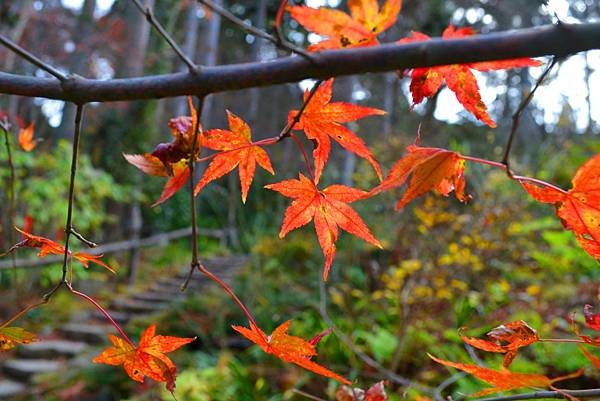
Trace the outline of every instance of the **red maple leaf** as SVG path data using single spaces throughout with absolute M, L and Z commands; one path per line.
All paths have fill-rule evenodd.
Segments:
M 348 380 L 326 368 L 312 361 L 311 358 L 316 355 L 315 346 L 317 342 L 306 341 L 299 337 L 289 335 L 287 332 L 292 321 L 290 320 L 283 323 L 274 330 L 271 335 L 267 336 L 259 327 L 250 322 L 250 329 L 242 326 L 231 326 L 237 331 L 245 337 L 257 345 L 267 353 L 274 355 L 286 362 L 293 363 L 306 369 L 326 377 L 332 378 L 342 383 L 349 384 Z
M 251 131 L 249 126 L 240 118 L 227 110 L 228 123 L 231 130 L 215 129 L 204 132 L 203 145 L 208 148 L 220 151 L 210 163 L 201 179 L 196 186 L 194 193 L 198 194 L 203 187 L 210 182 L 219 178 L 232 171 L 235 167 L 239 167 L 242 201 L 245 203 L 249 189 L 253 179 L 257 163 L 273 175 L 274 171 L 267 152 L 259 146 L 251 141 Z
M 20 248 L 26 247 L 35 248 L 40 248 L 38 255 L 41 259 L 49 254 L 64 255 L 65 249 L 63 246 L 50 239 L 40 236 L 33 235 L 16 227 L 14 228 L 20 233 L 21 233 L 24 239 L 14 245 L 6 252 L 0 256 L 6 255 Z M 69 255 L 79 261 L 83 266 L 87 268 L 90 262 L 101 266 L 115 274 L 115 271 L 99 259 L 104 255 L 96 255 L 80 252 L 73 253 L 69 250 Z
M 371 190 L 369 194 L 371 196 L 403 185 L 412 173 L 412 178 L 402 197 L 396 204 L 397 211 L 414 199 L 430 190 L 435 190 L 446 197 L 454 189 L 456 198 L 463 202 L 469 201 L 472 196 L 464 194 L 465 184 L 464 171 L 465 161 L 459 153 L 438 148 L 419 147 L 417 138 L 415 144 L 407 146 L 407 154 L 395 163 L 385 179 L 376 187 Z
M 190 338 L 183 338 L 171 336 L 155 335 L 157 324 L 153 323 L 142 333 L 138 347 L 115 335 L 109 335 L 109 339 L 114 346 L 104 349 L 102 353 L 93 359 L 93 363 L 102 363 L 112 365 L 123 365 L 126 372 L 134 381 L 143 382 L 143 377 L 147 376 L 154 380 L 166 383 L 166 387 L 169 391 L 174 392 L 177 371 L 176 366 L 165 354 L 173 351 L 195 340 L 196 337 Z
M 487 109 L 481 98 L 479 89 L 476 79 L 471 70 L 485 71 L 534 66 L 538 66 L 542 63 L 527 57 L 514 59 L 485 62 L 479 62 L 464 64 L 456 64 L 443 66 L 416 68 L 412 69 L 410 89 L 413 99 L 413 105 L 421 103 L 424 98 L 433 96 L 445 81 L 449 89 L 453 91 L 461 104 L 478 119 L 482 121 L 491 127 L 496 127 L 495 123 L 488 114 Z M 444 31 L 442 35 L 443 39 L 461 38 L 476 35 L 476 31 L 471 28 L 455 28 L 451 23 Z M 406 43 L 430 40 L 429 36 L 419 32 L 412 32 L 411 37 L 401 39 L 398 43 Z
M 568 192 L 552 186 L 546 186 L 542 187 L 525 181 L 521 182 L 526 191 L 536 200 L 543 203 L 552 203 L 556 205 L 556 214 L 561 220 L 565 228 L 574 232 L 579 243 L 587 253 L 596 259 L 600 259 L 600 153 L 582 165 L 577 171 L 572 181 L 572 187 Z
M 287 6 L 286 9 L 294 19 L 309 31 L 326 36 L 327 39 L 308 47 L 308 51 L 315 51 L 329 49 L 372 46 L 377 44 L 377 35 L 391 27 L 395 22 L 402 5 L 402 0 L 387 0 L 380 10 L 378 0 L 349 0 L 348 4 L 350 15 L 342 11 L 323 7 L 317 9 L 305 6 Z
M 287 197 L 294 199 L 291 205 L 287 208 L 282 226 L 279 235 L 281 239 L 290 231 L 307 224 L 313 219 L 318 239 L 325 257 L 323 279 L 327 280 L 329 271 L 336 251 L 335 243 L 338 237 L 338 227 L 378 247 L 382 247 L 380 243 L 372 234 L 359 215 L 347 204 L 364 198 L 367 194 L 365 191 L 341 185 L 333 185 L 321 191 L 317 188 L 316 184 L 300 173 L 298 180 L 294 179 L 286 180 L 264 187 L 278 192 Z
M 24 151 L 29 152 L 33 150 L 41 139 L 34 139 L 35 125 L 32 121 L 26 128 L 19 129 L 18 136 L 18 144 Z
M 313 156 L 315 164 L 315 177 L 318 182 L 329 156 L 331 146 L 330 137 L 347 150 L 369 161 L 381 179 L 381 169 L 375 158 L 362 139 L 349 129 L 340 124 L 353 121 L 369 116 L 386 114 L 383 110 L 342 102 L 331 102 L 332 94 L 333 78 L 321 84 L 306 107 L 299 120 L 294 126 L 294 130 L 303 130 L 308 138 L 316 142 L 316 147 L 313 152 Z M 289 124 L 293 120 L 298 111 L 293 109 L 288 116 Z M 304 102 L 309 97 L 308 89 L 304 94 Z

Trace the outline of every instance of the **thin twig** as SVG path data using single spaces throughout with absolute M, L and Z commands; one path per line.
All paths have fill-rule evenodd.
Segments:
M 169 34 L 155 17 L 153 12 L 151 8 L 142 4 L 140 0 L 132 0 L 136 6 L 145 16 L 147 21 L 157 30 L 160 35 L 169 45 L 175 52 L 178 56 L 186 65 L 188 69 L 191 74 L 197 74 L 199 70 L 198 66 L 194 64 L 194 62 L 188 58 L 178 45 L 175 42 Z
M 325 283 L 320 279 L 320 302 L 319 311 L 323 319 L 329 327 L 333 327 L 333 330 L 337 337 L 355 354 L 367 365 L 375 369 L 387 379 L 395 383 L 408 387 L 412 387 L 422 392 L 431 394 L 433 390 L 431 387 L 420 384 L 397 374 L 385 368 L 365 353 L 358 349 L 351 339 L 345 334 L 338 330 L 335 326 L 333 321 L 329 315 L 327 309 L 327 305 Z
M 445 401 L 444 396 L 443 398 L 442 392 L 448 387 L 467 375 L 466 373 L 462 372 L 457 372 L 457 373 L 449 377 L 440 383 L 433 391 L 433 395 L 436 401 Z
M 72 148 L 72 156 L 70 172 L 70 179 L 68 197 L 67 217 L 65 225 L 65 249 L 63 261 L 61 281 L 48 293 L 43 298 L 47 300 L 64 284 L 68 284 L 67 277 L 67 264 L 70 253 L 69 248 L 69 243 L 70 237 L 73 232 L 72 221 L 72 216 L 74 200 L 74 189 L 77 167 L 79 146 L 81 131 L 81 123 L 84 105 L 78 103 L 76 111 L 74 136 Z
M 198 98 L 198 103 L 195 114 L 195 126 L 192 143 L 192 146 L 188 161 L 190 172 L 190 200 L 191 218 L 192 232 L 191 236 L 192 248 L 192 261 L 191 261 L 189 274 L 181 287 L 181 292 L 185 291 L 196 268 L 200 266 L 198 253 L 197 228 L 197 223 L 194 181 L 194 173 L 196 154 L 196 149 L 198 142 L 198 137 L 201 125 L 200 122 L 205 98 L 203 96 Z
M 319 397 L 303 391 L 295 388 L 291 390 L 294 393 L 309 399 L 316 401 L 327 401 L 324 399 Z
M 10 318 L 7 321 L 0 325 L 0 329 L 8 326 L 12 323 L 31 310 L 48 302 L 48 300 L 44 299 L 42 299 L 42 300 L 36 303 L 29 305 L 23 309 L 18 312 Z
M 595 389 L 575 390 L 545 391 L 538 391 L 530 393 L 521 394 L 506 396 L 491 397 L 487 398 L 475 399 L 472 401 L 512 401 L 527 400 L 551 398 L 552 399 L 563 399 L 567 395 L 582 399 L 600 397 L 600 388 Z
M 13 245 L 15 242 L 14 228 L 15 212 L 16 207 L 15 204 L 15 169 L 12 158 L 12 154 L 9 137 L 10 124 L 5 116 L 0 122 L 0 127 L 4 132 L 6 151 L 7 149 L 7 161 L 9 170 L 8 201 L 8 220 L 9 242 Z M 11 252 L 11 260 L 13 271 L 15 293 L 18 300 L 19 297 L 19 290 L 17 269 L 16 262 L 16 255 Z
M 304 101 L 301 107 L 292 120 L 292 121 L 288 123 L 280 133 L 277 140 L 280 141 L 284 138 L 289 136 L 294 127 L 299 121 L 306 108 L 320 86 L 325 80 L 317 80 L 311 89 L 307 97 Z
M 209 0 L 198 0 L 198 2 L 209 8 L 214 12 L 253 35 L 269 41 L 276 45 L 278 47 L 282 49 L 296 53 L 300 55 L 313 63 L 316 63 L 316 59 L 313 55 L 302 48 L 296 46 L 286 41 L 281 40 L 270 34 L 247 23 L 230 12 Z
M 536 91 L 559 59 L 555 56 L 545 70 L 537 80 L 533 88 L 528 95 L 522 100 L 514 114 L 513 113 L 511 130 L 506 144 L 504 154 L 501 163 L 506 166 L 506 173 L 512 178 L 513 176 L 510 167 L 510 163 L 509 159 L 512 146 L 520 121 L 521 114 L 526 107 L 531 101 Z
M 79 240 L 90 248 L 96 248 L 98 245 L 95 243 L 87 239 L 81 234 L 78 232 L 72 227 L 70 229 L 70 233 L 74 236 Z
M 67 81 L 68 77 L 54 67 L 46 63 L 34 55 L 11 40 L 5 36 L 0 34 L 0 43 L 21 57 L 57 78 L 62 82 Z

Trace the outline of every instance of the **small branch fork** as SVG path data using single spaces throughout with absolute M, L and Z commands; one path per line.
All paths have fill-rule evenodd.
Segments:
M 5 36 L 0 34 L 0 43 L 12 51 L 19 56 L 33 64 L 39 68 L 45 71 L 56 78 L 62 82 L 68 81 L 68 77 L 54 67 L 46 63 L 40 59 Z
M 210 0 L 197 0 L 197 1 L 237 26 L 249 33 L 253 35 L 269 41 L 279 48 L 288 51 L 298 54 L 313 63 L 317 63 L 315 57 L 304 49 L 296 46 L 284 40 L 279 33 L 277 38 L 276 37 L 243 21 L 227 10 L 214 3 Z
M 160 35 L 169 45 L 175 52 L 178 56 L 186 65 L 190 73 L 196 75 L 199 71 L 199 67 L 188 57 L 186 55 L 160 23 L 155 17 L 153 12 L 151 8 L 145 5 L 139 0 L 132 0 L 135 5 L 139 10 L 139 11 L 145 15 L 146 19 L 151 26 L 153 26 Z
M 514 178 L 510 167 L 510 152 L 512 148 L 513 141 L 516 136 L 516 132 L 520 123 L 520 118 L 522 113 L 526 107 L 531 101 L 536 91 L 557 62 L 558 58 L 555 56 L 547 67 L 537 80 L 533 88 L 530 92 L 520 103 L 512 118 L 512 124 L 510 134 L 507 141 L 503 157 L 501 162 L 506 168 L 506 172 L 510 178 Z

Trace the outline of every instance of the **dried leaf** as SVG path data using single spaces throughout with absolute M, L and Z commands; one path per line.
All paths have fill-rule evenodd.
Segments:
M 286 180 L 264 187 L 279 192 L 284 196 L 295 199 L 285 212 L 284 220 L 279 235 L 281 239 L 289 232 L 307 224 L 313 219 L 318 239 L 325 257 L 323 279 L 327 280 L 329 271 L 336 251 L 335 243 L 338 237 L 338 227 L 378 247 L 382 247 L 380 243 L 372 234 L 361 218 L 348 204 L 365 197 L 367 193 L 357 189 L 341 185 L 333 185 L 321 191 L 316 186 L 311 180 L 300 173 L 298 180 L 294 179 Z
M 237 331 L 245 337 L 257 345 L 267 353 L 274 355 L 286 362 L 292 363 L 323 376 L 331 378 L 345 384 L 350 384 L 348 380 L 324 367 L 312 361 L 311 358 L 316 355 L 315 345 L 310 343 L 299 337 L 289 335 L 287 332 L 292 321 L 287 321 L 278 326 L 269 337 L 258 327 L 250 322 L 250 329 L 242 326 L 231 326 Z
M 274 171 L 266 151 L 251 141 L 251 131 L 249 126 L 240 118 L 227 110 L 228 121 L 230 130 L 215 129 L 204 132 L 204 146 L 211 149 L 221 151 L 212 160 L 197 185 L 194 192 L 196 196 L 204 186 L 210 182 L 219 178 L 232 171 L 235 167 L 239 167 L 242 200 L 245 204 L 251 183 L 252 183 L 257 163 L 264 169 L 274 175 Z
M 394 164 L 384 181 L 369 192 L 369 196 L 393 189 L 404 184 L 408 178 L 412 174 L 410 182 L 402 197 L 396 204 L 397 211 L 414 199 L 430 190 L 434 190 L 445 196 L 454 190 L 456 198 L 462 202 L 468 202 L 472 197 L 464 194 L 465 184 L 464 172 L 465 161 L 459 153 L 437 148 L 419 147 L 418 138 L 416 143 L 407 147 L 407 154 Z
M 17 327 L 0 327 L 0 351 L 5 351 L 9 350 L 13 348 L 18 344 L 27 344 L 32 342 L 39 341 L 36 335 L 21 328 Z
M 439 89 L 445 80 L 448 88 L 454 92 L 459 102 L 478 119 L 482 121 L 491 127 L 497 126 L 487 112 L 487 108 L 481 99 L 480 92 L 476 79 L 471 70 L 487 71 L 532 66 L 539 66 L 541 62 L 528 58 L 520 58 L 507 60 L 494 61 L 421 68 L 412 69 L 410 89 L 413 99 L 413 105 L 421 103 L 423 99 L 434 95 Z M 462 38 L 477 34 L 472 28 L 455 28 L 451 23 L 443 32 L 442 39 Z M 431 40 L 430 36 L 417 32 L 412 32 L 411 37 L 400 39 L 399 44 Z
M 461 339 L 466 343 L 474 347 L 485 351 L 499 353 L 504 353 L 505 357 L 503 363 L 503 367 L 508 368 L 515 357 L 518 349 L 529 345 L 540 340 L 537 332 L 523 321 L 519 320 L 502 325 L 495 328 L 486 334 L 493 340 L 487 340 L 464 336 L 461 334 L 466 328 L 460 328 Z
M 557 208 L 556 214 L 561 220 L 565 228 L 574 232 L 579 243 L 587 253 L 599 260 L 600 258 L 600 154 L 597 154 L 581 166 L 576 173 L 572 181 L 572 188 L 567 192 L 555 187 L 542 187 L 525 181 L 521 182 L 525 190 L 536 200 L 543 203 L 554 203 Z
M 440 359 L 428 354 L 429 357 L 438 363 L 455 368 L 468 373 L 493 386 L 492 388 L 486 389 L 471 395 L 477 397 L 491 394 L 503 391 L 518 389 L 524 387 L 545 387 L 552 388 L 553 383 L 572 378 L 579 377 L 583 372 L 583 368 L 573 373 L 551 379 L 544 375 L 512 372 L 506 369 L 498 370 L 494 370 L 476 365 L 459 363 Z
M 93 363 L 102 363 L 112 365 L 123 365 L 126 372 L 134 381 L 143 382 L 143 377 L 147 376 L 154 380 L 166 383 L 166 387 L 169 391 L 174 392 L 177 371 L 176 366 L 165 354 L 173 351 L 195 340 L 196 337 L 190 338 L 184 338 L 169 336 L 155 335 L 157 324 L 153 323 L 143 332 L 138 347 L 115 335 L 108 335 L 113 346 L 104 349 L 102 353 L 93 359 Z
M 332 94 L 333 78 L 324 82 L 317 90 L 293 129 L 303 130 L 308 138 L 315 141 L 317 145 L 313 152 L 313 156 L 315 164 L 315 178 L 318 183 L 329 156 L 331 146 L 330 137 L 347 150 L 365 159 L 372 165 L 381 180 L 382 175 L 380 167 L 372 153 L 361 138 L 341 124 L 361 119 L 368 116 L 385 114 L 383 110 L 341 102 L 331 102 Z M 288 116 L 288 123 L 290 123 L 299 111 L 293 109 Z M 304 96 L 305 102 L 310 92 L 306 90 Z

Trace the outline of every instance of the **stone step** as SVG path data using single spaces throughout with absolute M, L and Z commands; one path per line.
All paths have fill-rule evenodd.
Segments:
M 68 323 L 58 328 L 65 338 L 76 341 L 81 341 L 94 344 L 102 344 L 108 342 L 108 334 L 113 333 L 115 330 L 113 326 L 105 325 L 99 325 L 87 323 Z
M 26 391 L 26 385 L 22 384 L 22 383 L 7 379 L 0 378 L 0 399 L 8 399 L 12 397 L 16 396 Z
M 107 310 L 107 312 L 111 317 L 114 321 L 120 325 L 124 325 L 135 315 L 140 315 L 147 314 L 147 312 L 143 312 L 129 313 L 123 311 L 111 310 Z M 105 315 L 99 310 L 95 309 L 90 312 L 90 317 L 96 320 L 105 324 L 109 323 Z
M 61 363 L 55 360 L 41 359 L 12 359 L 4 362 L 3 371 L 6 375 L 17 380 L 26 381 L 36 374 L 56 371 L 60 369 Z
M 126 298 L 122 299 L 118 299 L 112 302 L 111 306 L 116 309 L 126 312 L 135 314 L 140 312 L 143 313 L 152 313 L 158 311 L 164 307 L 164 303 L 158 304 L 155 302 L 149 302 L 137 300 Z
M 61 357 L 65 357 L 70 358 L 75 356 L 81 352 L 86 348 L 87 344 L 83 342 L 78 342 L 66 340 L 42 340 L 41 341 L 23 345 L 17 348 L 17 355 L 22 358 L 37 359 L 51 359 Z
M 147 291 L 131 295 L 132 299 L 159 304 L 167 303 L 181 300 L 185 297 L 185 293 L 157 292 L 159 291 Z

